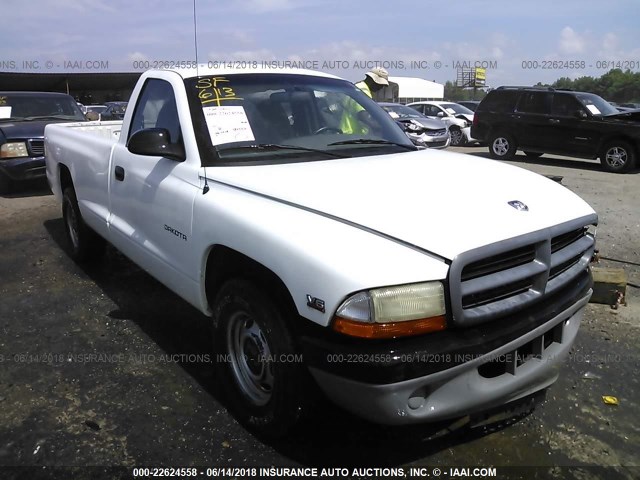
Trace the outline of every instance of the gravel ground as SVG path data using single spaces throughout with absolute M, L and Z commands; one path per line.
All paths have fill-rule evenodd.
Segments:
M 211 348 L 207 319 L 110 247 L 103 262 L 92 269 L 76 266 L 67 255 L 59 206 L 45 189 L 34 188 L 22 194 L 0 197 L 0 438 L 0 475 L 4 478 L 34 478 L 43 471 L 13 467 L 125 466 L 126 470 L 108 473 L 97 470 L 62 471 L 69 478 L 131 478 L 131 466 L 259 467 L 264 466 L 431 466 L 498 466 L 498 478 L 640 478 L 639 378 L 640 274 L 640 172 L 620 176 L 601 172 L 595 162 L 543 157 L 533 162 L 520 155 L 511 163 L 546 175 L 563 176 L 562 184 L 585 198 L 599 213 L 598 241 L 602 267 L 623 267 L 628 276 L 627 304 L 615 310 L 609 306 L 590 304 L 570 359 L 566 362 L 560 378 L 534 412 L 484 427 L 438 436 L 430 428 L 390 429 L 365 423 L 327 404 L 292 437 L 276 442 L 264 442 L 247 432 L 228 414 L 206 360 Z M 486 147 L 450 149 L 486 157 Z M 619 405 L 605 405 L 602 395 L 617 396 Z M 537 469 L 519 471 L 514 468 L 533 466 Z

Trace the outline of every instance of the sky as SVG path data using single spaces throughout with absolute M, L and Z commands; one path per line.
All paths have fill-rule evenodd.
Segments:
M 150 67 L 195 61 L 197 40 L 197 61 L 202 64 L 225 62 L 249 66 L 267 64 L 275 68 L 289 61 L 358 82 L 372 66 L 384 65 L 392 76 L 418 77 L 439 82 L 456 81 L 458 67 L 486 67 L 486 85 L 531 85 L 540 82 L 550 83 L 561 77 L 600 76 L 615 67 L 640 71 L 640 0 L 537 0 L 378 1 L 312 0 L 245 0 L 239 1 L 195 0 L 195 31 L 194 26 L 194 0 L 2 0 L 4 22 L 0 36 L 0 71 L 40 73 L 67 72 L 140 72 Z

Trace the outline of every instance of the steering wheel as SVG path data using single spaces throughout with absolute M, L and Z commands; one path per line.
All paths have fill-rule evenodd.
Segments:
M 341 129 L 333 127 L 326 126 L 320 128 L 314 132 L 314 135 L 322 134 L 324 133 L 333 132 L 339 134 L 343 134 L 343 132 Z

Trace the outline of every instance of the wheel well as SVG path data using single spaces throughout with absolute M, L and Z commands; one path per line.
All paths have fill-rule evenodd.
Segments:
M 247 279 L 255 283 L 271 295 L 275 296 L 276 303 L 285 309 L 286 318 L 291 319 L 298 315 L 297 309 L 289 291 L 279 276 L 263 265 L 251 258 L 237 251 L 222 245 L 215 245 L 211 250 L 207 259 L 205 275 L 205 286 L 208 305 L 212 306 L 218 291 L 225 281 L 239 277 Z
M 614 136 L 607 138 L 603 139 L 601 143 L 597 152 L 597 156 L 599 157 L 601 156 L 606 145 L 613 142 L 618 141 L 622 141 L 629 144 L 633 150 L 634 154 L 637 156 L 639 151 L 638 146 L 635 140 L 628 137 L 622 136 Z
M 63 164 L 59 164 L 59 179 L 62 193 L 68 187 L 73 187 L 73 181 L 69 169 Z

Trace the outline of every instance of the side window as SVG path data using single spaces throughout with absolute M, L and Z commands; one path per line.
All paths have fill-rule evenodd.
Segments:
M 145 82 L 142 90 L 135 110 L 129 135 L 130 136 L 138 130 L 150 128 L 164 128 L 169 131 L 171 143 L 176 144 L 182 142 L 182 136 L 173 88 L 168 82 L 158 79 L 150 79 Z
M 440 111 L 441 113 L 441 111 L 437 106 L 433 105 L 425 105 L 425 115 L 430 116 L 437 116 Z
M 552 109 L 552 114 L 559 116 L 573 116 L 577 110 L 583 110 L 582 106 L 572 95 L 561 93 L 556 93 L 553 98 Z
M 518 107 L 518 111 L 520 112 L 536 114 L 549 114 L 550 110 L 550 92 L 525 92 L 521 97 Z
M 503 113 L 509 113 L 514 111 L 519 92 L 514 90 L 496 90 L 491 92 L 482 100 L 480 110 L 483 111 L 487 111 Z
M 416 105 L 411 105 L 410 107 L 421 113 L 424 113 L 424 105 L 418 104 Z

